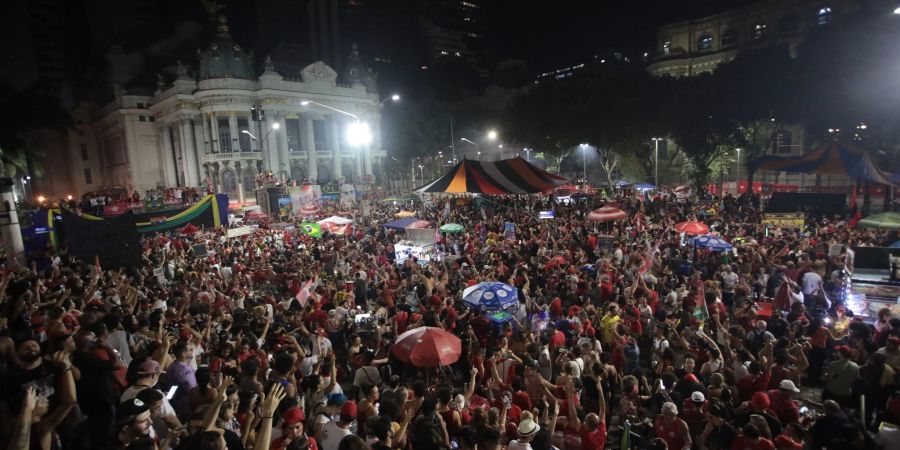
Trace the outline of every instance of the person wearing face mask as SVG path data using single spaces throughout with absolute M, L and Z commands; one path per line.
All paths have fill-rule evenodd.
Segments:
M 154 360 L 146 360 L 137 365 L 136 373 L 137 379 L 133 384 L 124 390 L 120 398 L 122 402 L 129 400 L 136 397 L 143 391 L 149 389 L 156 391 L 162 397 L 161 402 L 161 410 L 159 414 L 160 420 L 164 421 L 167 427 L 172 430 L 177 430 L 182 428 L 182 424 L 177 418 L 175 410 L 170 403 L 167 397 L 160 391 L 156 388 L 161 372 L 161 368 L 158 362 Z

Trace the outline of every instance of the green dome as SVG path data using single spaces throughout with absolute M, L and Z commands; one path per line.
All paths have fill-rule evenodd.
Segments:
M 225 17 L 220 15 L 218 30 L 216 38 L 206 51 L 201 51 L 199 57 L 200 61 L 199 80 L 219 78 L 255 79 L 255 72 L 253 68 L 252 53 L 245 52 L 241 46 L 232 40 Z

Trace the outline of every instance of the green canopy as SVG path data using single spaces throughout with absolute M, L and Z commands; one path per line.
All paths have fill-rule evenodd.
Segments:
M 322 236 L 322 230 L 320 224 L 316 223 L 302 223 L 300 227 L 303 233 L 314 238 L 318 238 Z
M 450 223 L 440 226 L 439 230 L 446 233 L 460 233 L 464 231 L 464 229 L 462 225 L 454 223 Z
M 869 228 L 900 230 L 900 213 L 894 212 L 883 212 L 885 213 L 876 214 L 865 218 L 859 221 L 859 225 Z

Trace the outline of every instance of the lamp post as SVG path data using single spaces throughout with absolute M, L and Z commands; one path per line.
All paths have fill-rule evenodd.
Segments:
M 654 156 L 655 154 L 654 162 L 655 160 L 654 167 L 654 183 L 657 188 L 659 187 L 658 178 L 658 143 L 662 138 L 653 137 L 652 139 L 654 143 Z
M 583 159 L 583 179 L 586 185 L 587 182 L 586 171 L 586 153 L 588 146 L 588 144 L 584 143 L 579 145 L 582 149 Z
M 475 146 L 477 152 L 480 157 L 480 145 L 477 143 L 471 140 L 464 137 L 463 137 L 459 139 L 462 142 L 466 142 L 474 146 Z
M 740 170 L 741 162 L 740 158 L 741 148 L 736 148 L 737 157 L 736 162 L 736 189 L 738 189 L 737 184 L 738 181 L 739 183 L 740 175 Z

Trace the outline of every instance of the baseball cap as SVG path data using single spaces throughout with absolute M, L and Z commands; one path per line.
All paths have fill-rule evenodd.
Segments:
M 156 360 L 148 359 L 140 364 L 138 367 L 137 374 L 140 375 L 148 375 L 157 374 L 161 373 L 161 369 L 160 365 Z
M 695 403 L 704 403 L 706 399 L 703 393 L 699 391 L 694 391 L 691 395 L 691 401 Z
M 133 421 L 135 417 L 150 409 L 150 405 L 137 398 L 134 398 L 120 403 L 116 409 L 116 422 L 120 424 L 125 424 Z
M 760 409 L 766 409 L 770 407 L 770 400 L 768 396 L 765 392 L 758 391 L 753 394 L 751 398 L 751 403 L 755 408 Z
M 357 415 L 357 406 L 355 401 L 347 400 L 343 405 L 340 411 L 340 415 L 341 421 L 345 422 L 349 422 L 355 419 Z
M 327 397 L 327 406 L 342 406 L 348 401 L 345 395 L 341 393 L 330 393 Z
M 283 415 L 283 425 L 290 425 L 305 421 L 305 416 L 303 410 L 297 407 L 293 407 L 285 411 Z
M 527 418 L 520 421 L 517 431 L 518 437 L 527 437 L 531 436 L 535 434 L 540 430 L 540 426 L 531 419 Z
M 782 380 L 779 384 L 779 389 L 789 390 L 799 394 L 800 390 L 800 389 L 796 387 L 796 385 L 791 380 L 785 379 L 786 380 Z
M 835 350 L 839 352 L 841 356 L 845 358 L 848 358 L 852 357 L 853 351 L 850 347 L 844 345 L 840 345 L 835 347 Z
M 684 377 L 685 380 L 690 381 L 694 383 L 699 383 L 699 381 L 695 374 L 689 373 L 690 374 L 686 374 Z

